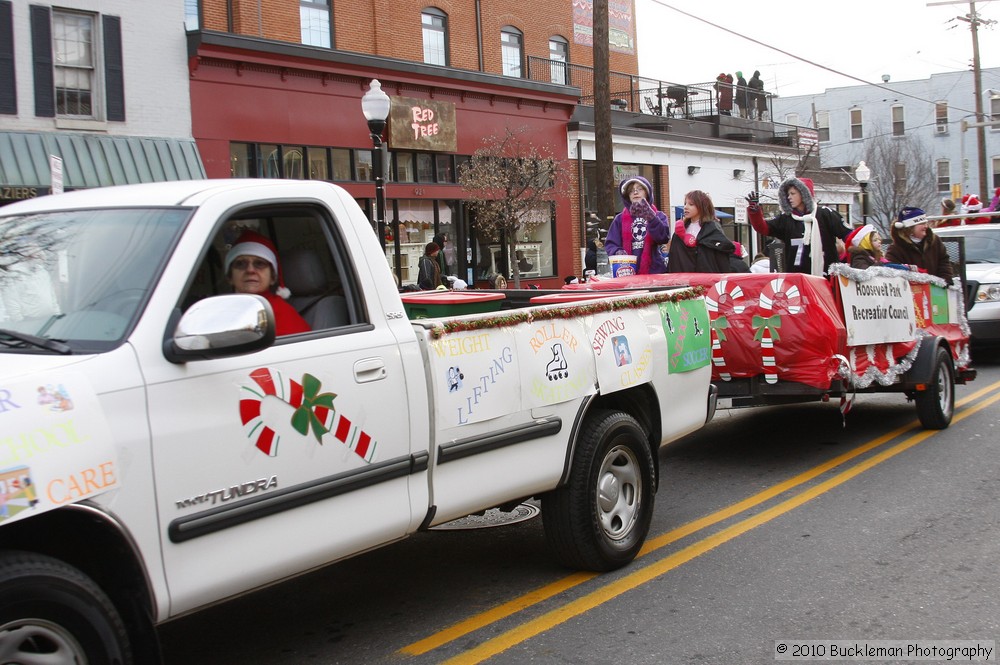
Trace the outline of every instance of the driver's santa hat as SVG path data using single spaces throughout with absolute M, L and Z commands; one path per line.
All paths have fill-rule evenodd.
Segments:
M 227 275 L 233 261 L 240 256 L 249 256 L 261 258 L 269 262 L 277 278 L 277 285 L 276 294 L 283 298 L 287 299 L 291 294 L 290 290 L 284 284 L 283 275 L 278 262 L 276 248 L 270 239 L 254 231 L 247 230 L 242 233 L 232 247 L 227 253 L 224 265 L 224 271 Z

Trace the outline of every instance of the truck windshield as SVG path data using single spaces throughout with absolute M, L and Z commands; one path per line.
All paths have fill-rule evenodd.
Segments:
M 133 326 L 191 211 L 176 209 L 108 209 L 58 212 L 0 217 L 0 328 L 16 334 L 0 335 L 0 352 L 50 353 L 64 347 L 26 342 L 25 336 L 64 342 L 75 352 L 97 352 L 113 348 L 122 342 Z

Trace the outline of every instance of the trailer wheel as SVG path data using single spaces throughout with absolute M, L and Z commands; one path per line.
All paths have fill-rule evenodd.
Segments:
M 582 435 L 572 462 L 568 484 L 542 496 L 542 514 L 546 538 L 557 559 L 566 566 L 583 570 L 608 571 L 626 565 L 635 558 L 648 533 L 654 504 L 654 461 L 643 429 L 633 417 L 622 412 L 600 411 L 589 416 L 582 425 Z
M 127 634 L 121 618 L 109 599 L 94 581 L 77 569 L 50 557 L 22 552 L 2 552 L 0 556 L 0 662 L 32 664 L 51 663 L 106 663 L 112 665 L 127 665 L 132 662 Z
M 954 371 L 951 358 L 947 349 L 939 347 L 935 352 L 933 379 L 926 390 L 914 394 L 918 416 L 923 427 L 927 429 L 946 429 L 950 424 L 954 411 Z

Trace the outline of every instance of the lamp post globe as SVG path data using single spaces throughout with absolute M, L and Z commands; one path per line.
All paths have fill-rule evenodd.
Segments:
M 867 224 L 868 201 L 867 200 L 867 186 L 871 176 L 871 170 L 862 159 L 858 164 L 855 170 L 855 177 L 859 184 L 861 189 L 861 208 L 863 224 Z
M 383 157 L 382 149 L 383 141 L 382 137 L 389 114 L 391 103 L 390 97 L 381 89 L 381 84 L 376 78 L 370 82 L 368 91 L 363 95 L 361 102 L 362 110 L 367 122 L 373 144 L 372 165 L 376 189 L 374 226 L 383 250 L 385 250 L 386 202 Z M 398 228 L 393 232 L 394 264 L 396 278 L 401 286 L 401 250 Z
M 363 113 L 368 123 L 369 128 L 374 143 L 377 139 L 376 147 L 381 145 L 382 136 L 389 113 L 391 101 L 389 97 L 381 88 L 381 84 L 377 79 L 373 79 L 370 83 L 368 90 L 361 99 Z

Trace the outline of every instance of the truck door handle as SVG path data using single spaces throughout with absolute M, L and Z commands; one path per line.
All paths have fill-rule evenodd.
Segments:
M 386 371 L 385 364 L 382 358 L 377 357 L 358 360 L 354 365 L 354 375 L 357 383 L 364 383 L 381 380 L 386 377 Z

